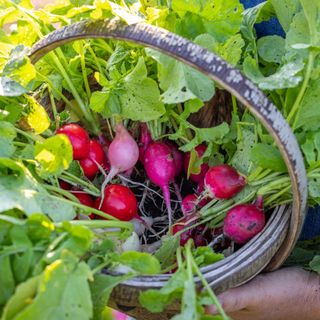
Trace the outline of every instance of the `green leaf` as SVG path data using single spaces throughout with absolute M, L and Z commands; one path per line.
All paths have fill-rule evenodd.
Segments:
M 139 297 L 139 301 L 142 306 L 151 312 L 157 313 L 161 312 L 170 304 L 176 299 L 180 298 L 182 294 L 185 282 L 188 278 L 186 270 L 180 269 L 174 273 L 165 285 L 159 290 L 148 290 L 141 293 Z
M 16 132 L 15 128 L 11 123 L 3 121 L 0 121 L 0 157 L 11 157 L 15 151 L 15 148 L 13 144 L 13 141 L 16 137 Z
M 72 146 L 67 136 L 60 134 L 51 137 L 47 139 L 43 142 L 37 142 L 35 146 L 35 158 L 41 165 L 43 169 L 43 174 L 48 175 L 57 175 L 68 168 L 73 158 Z
M 93 92 L 90 99 L 90 108 L 94 111 L 100 113 L 104 113 L 104 111 L 107 107 L 107 104 L 110 96 L 110 92 L 106 91 L 95 91 L 97 92 Z
M 281 25 L 286 32 L 288 31 L 293 18 L 296 13 L 298 12 L 299 8 L 299 0 L 284 0 L 280 1 L 274 0 L 270 0 L 271 3 L 276 13 L 276 15 Z
M 131 275 L 120 276 L 116 277 L 116 276 L 105 275 L 99 274 L 100 275 L 95 275 L 94 280 L 90 285 L 91 294 L 93 303 L 93 318 L 96 320 L 103 320 L 102 313 L 106 306 L 108 302 L 111 293 L 114 287 L 115 287 L 122 282 L 132 277 Z
M 183 127 L 191 129 L 195 132 L 194 137 L 191 141 L 180 148 L 181 151 L 185 152 L 193 150 L 196 146 L 204 142 L 208 143 L 212 142 L 217 144 L 221 144 L 224 138 L 228 134 L 230 129 L 228 124 L 224 122 L 217 126 L 209 128 L 196 128 L 188 123 L 186 122 L 182 123 L 181 121 L 180 125 L 183 129 Z M 175 133 L 177 134 L 170 135 L 170 139 L 174 140 L 179 137 L 179 133 Z
M 286 38 L 286 47 L 289 52 L 294 52 L 294 54 L 307 54 L 306 50 L 302 50 L 309 47 L 311 43 L 310 34 L 308 23 L 305 16 L 303 12 L 299 12 L 294 16 L 288 32 Z M 291 48 L 299 49 L 295 50 Z
M 202 33 L 208 33 L 215 37 L 219 41 L 224 41 L 239 31 L 242 19 L 243 5 L 237 0 L 230 0 L 226 2 L 222 0 L 214 0 L 216 1 L 208 0 L 199 1 L 193 0 L 186 1 L 180 0 L 172 0 L 172 9 L 178 13 L 182 19 L 178 22 L 177 31 L 182 35 L 191 38 L 195 37 Z
M 320 22 L 320 3 L 317 1 L 304 0 L 300 0 L 300 2 L 303 8 L 304 13 L 308 23 L 309 29 L 310 38 L 312 47 L 316 47 L 320 50 L 320 34 L 319 30 Z
M 196 38 L 194 42 L 210 50 L 218 55 L 234 66 L 240 61 L 242 54 L 242 49 L 245 44 L 240 34 L 237 34 L 228 38 L 225 42 L 221 43 L 217 42 L 214 37 L 209 34 L 202 34 Z
M 306 140 L 301 146 L 302 151 L 309 166 L 313 166 L 318 165 L 320 164 L 320 132 L 311 132 L 307 134 Z
M 267 62 L 281 64 L 283 58 L 285 54 L 285 41 L 282 37 L 275 35 L 271 35 L 273 36 L 266 36 L 258 39 L 257 44 L 258 52 L 260 57 Z
M 49 263 L 53 262 L 60 257 L 62 253 L 66 250 L 73 253 L 76 257 L 81 257 L 91 248 L 93 239 L 93 232 L 85 226 L 81 226 L 73 225 L 66 221 L 63 224 L 63 231 L 67 232 L 68 236 L 63 244 L 49 252 L 45 258 L 45 262 Z M 67 218 L 64 220 L 72 220 Z
M 54 222 L 58 222 L 62 221 L 71 220 L 75 218 L 76 214 L 74 207 L 70 204 L 65 202 L 61 199 L 57 197 L 52 197 L 46 193 L 42 192 L 34 194 L 34 199 L 36 203 L 40 208 L 40 209 L 32 211 L 31 213 L 37 212 L 41 212 L 49 216 Z
M 244 59 L 243 67 L 244 73 L 255 83 L 257 84 L 260 89 L 265 90 L 272 90 L 288 88 L 296 87 L 303 79 L 299 72 L 304 69 L 304 63 L 300 60 L 293 61 L 281 66 L 277 72 L 267 77 L 263 76 L 258 67 L 256 60 L 248 56 Z
M 210 100 L 214 94 L 215 90 L 213 81 L 203 74 L 193 68 L 190 67 L 183 63 L 151 49 L 146 49 L 147 54 L 158 62 L 158 76 L 161 88 L 164 92 L 162 95 L 163 102 L 167 104 L 172 104 L 179 103 L 198 98 L 204 101 Z
M 17 286 L 14 295 L 10 299 L 4 308 L 1 320 L 9 320 L 14 319 L 14 317 L 22 311 L 29 306 L 30 302 L 36 294 L 39 283 L 40 275 L 35 277 L 30 278 L 26 281 Z
M 13 49 L 10 54 L 10 57 L 5 65 L 3 69 L 3 75 L 19 83 L 21 86 L 26 87 L 36 76 L 36 72 L 35 68 L 30 61 L 27 55 L 28 53 L 28 49 L 22 45 L 19 45 Z
M 20 320 L 28 319 L 39 320 L 47 319 L 52 320 L 64 320 L 71 319 L 87 320 L 92 317 L 92 303 L 88 281 L 91 277 L 91 272 L 87 265 L 83 262 L 79 262 L 71 253 L 65 252 L 61 259 L 57 260 L 47 267 L 39 278 L 36 295 L 28 296 L 31 302 L 22 309 L 21 306 L 16 314 L 11 310 L 12 317 L 7 317 L 3 320 L 11 319 Z M 14 295 L 9 302 L 17 298 Z
M 312 270 L 318 273 L 320 273 L 320 256 L 318 255 L 316 255 L 309 264 L 309 265 L 311 269 Z
M 196 262 L 199 267 L 210 265 L 224 259 L 224 255 L 220 253 L 215 253 L 211 247 L 198 247 L 193 251 L 193 255 Z
M 277 172 L 287 172 L 287 168 L 284 162 L 280 152 L 275 146 L 266 144 L 264 144 L 260 143 L 253 147 L 251 151 L 251 160 L 259 167 L 266 169 L 270 169 Z
M 189 100 L 184 103 L 184 107 L 183 112 L 180 116 L 182 119 L 187 120 L 188 117 L 193 113 L 195 113 L 199 111 L 204 104 L 202 100 L 198 99 L 191 99 L 193 100 Z
M 0 306 L 5 304 L 10 297 L 14 292 L 15 288 L 15 282 L 14 277 L 11 266 L 10 260 L 10 256 L 0 256 L 0 288 L 1 286 L 0 295 Z
M 10 231 L 10 236 L 13 246 L 18 248 L 22 248 L 24 251 L 18 255 L 14 255 L 12 258 L 12 267 L 17 283 L 24 281 L 27 277 L 32 269 L 33 254 L 32 247 L 33 245 L 27 234 L 26 228 L 21 226 L 14 226 Z
M 152 79 L 147 77 L 147 71 L 144 59 L 140 57 L 136 66 L 131 73 L 128 74 L 124 79 L 124 84 L 120 94 L 119 95 L 119 100 L 121 104 L 121 112 L 123 117 L 136 121 L 141 121 L 145 122 L 157 119 L 166 112 L 160 97 L 160 92 L 157 83 Z
M 39 134 L 43 133 L 45 131 L 49 128 L 50 124 L 50 120 L 46 111 L 43 106 L 38 103 L 34 98 L 30 96 L 26 96 L 27 103 L 27 107 L 26 111 L 27 113 L 26 120 L 28 124 L 34 133 Z
M 188 278 L 184 285 L 184 289 L 182 299 L 182 307 L 181 305 L 182 312 L 179 314 L 173 317 L 172 320 L 196 320 L 198 319 L 198 315 L 197 300 L 195 284 L 193 278 Z
M 22 86 L 16 81 L 13 80 L 8 77 L 0 77 L 0 96 L 9 97 L 11 97 L 20 96 L 28 91 L 27 89 L 26 89 Z
M 238 133 L 237 150 L 233 156 L 232 160 L 231 160 L 230 164 L 243 174 L 247 175 L 253 167 L 253 164 L 250 157 L 251 151 L 257 143 L 257 137 L 255 133 L 243 127 L 241 127 Z
M 24 166 L 19 163 L 7 158 L 0 158 L 0 212 L 7 211 L 13 209 L 18 209 L 23 211 L 27 214 L 31 214 L 35 212 L 41 212 L 41 209 L 39 205 L 36 200 L 37 191 L 37 184 L 33 180 L 30 173 L 26 170 Z
M 142 274 L 155 274 L 159 273 L 161 269 L 159 261 L 153 256 L 149 254 L 133 251 L 126 251 L 119 256 L 118 261 L 122 264 L 126 265 L 130 267 L 134 270 Z
M 160 248 L 155 252 L 154 256 L 157 258 L 161 265 L 161 268 L 164 269 L 173 265 L 176 259 L 176 251 L 179 246 L 179 237 L 171 236 L 166 236 L 162 237 L 162 244 Z
M 316 79 L 309 82 L 308 87 L 300 104 L 298 112 L 296 118 L 296 128 L 303 128 L 305 131 L 310 130 L 314 131 L 320 129 L 320 124 L 317 120 L 320 116 L 320 79 Z

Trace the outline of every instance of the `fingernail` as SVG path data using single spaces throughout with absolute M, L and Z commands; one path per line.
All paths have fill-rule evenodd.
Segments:
M 215 305 L 209 305 L 211 306 L 206 306 L 205 311 L 205 313 L 210 314 L 217 314 L 218 312 L 218 311 Z

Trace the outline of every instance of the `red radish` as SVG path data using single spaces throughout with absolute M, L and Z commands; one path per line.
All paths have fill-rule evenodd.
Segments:
M 61 180 L 59 180 L 59 185 L 61 189 L 66 190 L 71 190 L 73 186 L 69 183 L 65 181 Z
M 241 204 L 237 205 L 228 211 L 226 216 L 224 220 L 224 224 L 223 231 L 225 235 L 233 241 L 238 244 L 244 244 L 247 242 L 262 230 L 265 224 L 265 217 L 264 212 L 260 209 L 254 204 Z
M 205 189 L 209 192 L 210 197 L 218 199 L 230 199 L 238 193 L 245 187 L 246 183 L 246 179 L 241 175 L 232 167 L 226 164 L 221 164 L 223 165 L 218 165 L 213 167 L 208 170 L 205 176 L 204 182 L 205 184 Z
M 192 238 L 192 229 L 190 229 L 185 231 L 180 234 L 180 245 L 183 246 L 188 242 L 188 240 Z M 182 221 L 178 223 L 177 223 L 172 226 L 172 234 L 174 235 L 176 234 L 190 225 L 186 224 L 187 223 Z
M 105 186 L 118 174 L 126 171 L 133 168 L 137 162 L 139 157 L 139 149 L 137 143 L 122 124 L 118 123 L 116 126 L 116 135 L 114 139 L 111 143 L 108 150 L 108 156 L 109 162 L 111 166 L 109 173 L 104 182 L 102 186 L 102 190 L 104 190 Z M 102 199 L 103 201 L 103 194 Z
M 190 174 L 190 180 L 194 181 L 196 183 L 202 183 L 203 180 L 205 175 L 209 168 L 209 166 L 207 163 L 203 163 L 200 168 L 200 173 L 198 174 Z M 199 158 L 202 157 L 208 147 L 202 144 L 196 147 L 195 150 Z M 187 174 L 189 166 L 191 154 L 189 151 L 187 154 L 186 152 L 184 163 L 184 169 Z
M 141 123 L 140 128 L 139 147 L 139 159 L 142 164 L 143 164 L 144 160 L 144 154 L 149 145 L 153 142 L 151 134 L 146 123 Z
M 258 195 L 254 203 L 254 204 L 258 209 L 263 210 L 264 206 L 263 196 L 262 195 Z
M 201 208 L 207 204 L 209 200 L 207 199 L 203 199 L 199 202 L 198 198 L 200 198 L 195 194 L 188 194 L 182 201 L 181 206 L 182 212 L 184 215 L 189 214 L 195 211 L 196 211 L 197 207 Z
M 133 193 L 128 187 L 121 185 L 116 184 L 112 184 L 107 186 L 104 190 L 103 202 L 101 198 L 96 199 L 95 207 L 99 208 L 101 204 L 100 210 L 104 212 L 117 218 L 122 221 L 129 221 L 136 217 L 138 210 L 136 197 Z
M 89 147 L 90 139 L 87 132 L 77 124 L 68 124 L 63 126 L 57 130 L 57 134 L 65 134 L 69 139 L 72 145 L 73 151 L 73 159 L 75 160 L 79 160 L 87 157 L 89 153 Z
M 78 199 L 80 203 L 86 206 L 90 207 L 94 207 L 94 198 L 90 195 L 82 191 L 72 191 L 71 193 Z M 89 217 L 91 219 L 95 218 L 94 217 L 94 214 L 90 214 Z M 75 218 L 75 220 L 78 220 L 79 218 L 78 214 Z
M 206 228 L 207 227 L 203 224 L 198 226 L 192 230 L 192 237 L 194 241 L 194 243 L 196 247 L 203 246 L 207 246 L 210 241 L 212 240 L 211 231 L 210 229 Z
M 92 196 L 84 192 L 80 191 L 72 191 L 71 193 L 76 197 L 77 197 L 81 204 L 85 205 L 89 207 L 94 207 L 94 200 Z
M 105 154 L 103 149 L 99 142 L 96 140 L 91 140 L 90 142 L 89 149 L 89 153 L 88 157 L 79 161 L 80 165 L 82 168 L 85 176 L 89 179 L 93 179 L 99 171 L 99 168 L 97 164 L 98 164 L 103 167 L 105 164 Z
M 169 185 L 174 179 L 176 171 L 175 163 L 169 147 L 165 144 L 161 142 L 153 142 L 147 149 L 145 153 L 144 164 L 145 169 L 148 176 L 153 183 L 161 187 L 164 197 L 166 205 L 168 212 L 169 225 L 171 226 L 172 222 L 172 212 L 170 198 L 170 194 Z

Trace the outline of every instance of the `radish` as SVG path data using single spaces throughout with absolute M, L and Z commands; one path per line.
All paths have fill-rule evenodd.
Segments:
M 174 235 L 176 234 L 187 227 L 191 226 L 191 224 L 187 222 L 189 221 L 185 219 L 184 219 L 179 222 L 173 225 L 172 228 L 172 234 Z M 188 229 L 180 234 L 180 245 L 183 246 L 188 242 L 188 240 L 192 238 L 192 229 Z M 193 225 L 193 222 L 192 223 Z
M 265 225 L 265 213 L 254 204 L 241 204 L 237 205 L 228 211 L 226 216 L 224 220 L 224 224 L 223 231 L 225 236 L 229 238 L 233 241 L 238 244 L 245 244 L 262 230 Z
M 169 141 L 167 141 L 166 144 L 170 149 L 175 163 L 176 172 L 175 173 L 175 177 L 179 176 L 181 174 L 183 167 L 183 153 L 179 151 L 177 146 L 173 143 Z M 173 183 L 177 197 L 180 202 L 182 202 L 182 198 L 179 186 L 178 185 L 174 180 Z
M 192 230 L 192 238 L 196 247 L 205 246 L 207 246 L 210 242 L 212 239 L 211 232 L 212 231 L 208 228 L 203 224 L 202 224 L 193 229 Z
M 89 179 L 93 179 L 99 171 L 99 169 L 98 165 L 102 167 L 105 165 L 105 154 L 103 149 L 99 142 L 96 140 L 91 140 L 90 142 L 89 149 L 89 153 L 88 157 L 79 161 L 80 165 L 82 168 L 85 176 Z
M 198 184 L 204 183 L 203 182 L 203 180 L 205 175 L 209 168 L 209 166 L 207 163 L 203 163 L 200 168 L 200 173 L 196 174 L 190 174 L 190 175 L 189 179 Z M 207 148 L 208 147 L 202 144 L 196 147 L 195 150 L 199 158 L 201 158 L 205 152 Z M 184 163 L 184 169 L 187 174 L 188 170 L 190 162 L 191 153 L 189 151 L 187 154 L 186 152 Z
M 59 180 L 59 185 L 61 189 L 66 190 L 71 190 L 73 186 L 69 183 L 63 180 Z
M 73 191 L 71 192 L 79 201 L 82 204 L 89 207 L 94 207 L 94 200 L 92 196 L 82 191 L 78 190 L 79 191 Z M 87 216 L 91 219 L 94 219 L 95 215 L 91 213 L 91 214 Z M 79 219 L 79 215 L 78 214 L 75 218 L 75 220 L 77 220 Z
M 183 153 L 180 151 L 179 151 L 177 146 L 173 143 L 169 141 L 168 140 L 165 144 L 170 148 L 172 156 L 173 156 L 176 168 L 175 177 L 179 176 L 182 171 L 183 167 Z
M 103 194 L 104 194 L 103 200 L 100 198 L 96 199 L 95 207 L 100 208 L 100 210 L 104 212 L 117 218 L 122 221 L 129 221 L 136 217 L 138 212 L 137 201 L 135 196 L 131 190 L 127 187 L 122 185 L 117 184 L 113 184 L 107 186 L 104 190 Z
M 92 196 L 82 191 L 74 191 L 70 192 L 77 198 L 78 198 L 79 202 L 84 205 L 90 207 L 94 207 L 94 200 Z
M 111 165 L 109 173 L 106 178 L 102 186 L 102 190 L 104 190 L 107 184 L 118 174 L 129 170 L 133 168 L 137 162 L 139 157 L 139 149 L 137 143 L 122 124 L 118 123 L 116 126 L 116 135 L 114 139 L 111 143 L 108 150 L 108 157 L 110 165 Z M 102 202 L 104 196 L 102 191 Z
M 90 139 L 87 132 L 77 124 L 68 124 L 63 126 L 57 130 L 57 134 L 65 134 L 69 139 L 71 143 L 73 150 L 73 159 L 75 160 L 79 160 L 85 158 L 89 155 L 89 147 Z
M 170 148 L 165 144 L 161 142 L 153 142 L 147 149 L 145 153 L 144 164 L 145 169 L 148 176 L 153 183 L 161 187 L 164 197 L 168 213 L 169 227 L 172 223 L 172 212 L 170 198 L 170 194 L 169 185 L 174 179 L 176 171 L 176 166 Z
M 144 160 L 144 154 L 149 145 L 153 142 L 151 134 L 146 123 L 141 123 L 140 128 L 139 148 L 139 159 L 142 164 L 143 164 Z
M 200 208 L 207 204 L 210 201 L 207 199 L 203 199 L 200 201 L 199 202 L 199 197 L 195 194 L 189 194 L 183 199 L 181 205 L 182 213 L 185 215 L 195 212 L 198 206 Z
M 230 199 L 238 193 L 245 187 L 246 183 L 246 179 L 241 175 L 232 167 L 226 164 L 221 164 L 223 165 L 218 165 L 213 167 L 209 169 L 205 175 L 204 183 L 205 185 L 205 189 L 209 194 L 210 198 L 223 199 Z

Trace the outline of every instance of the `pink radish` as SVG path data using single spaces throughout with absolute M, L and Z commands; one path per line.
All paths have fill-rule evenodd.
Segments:
M 204 183 L 203 182 L 203 180 L 205 175 L 209 168 L 209 166 L 207 163 L 203 163 L 200 168 L 200 173 L 196 174 L 190 174 L 190 175 L 189 179 L 198 184 Z M 202 157 L 208 147 L 202 144 L 196 147 L 195 150 L 199 158 Z M 189 166 L 191 154 L 189 151 L 187 154 L 186 152 L 184 163 L 184 169 L 187 174 Z
M 224 235 L 231 239 L 233 241 L 238 244 L 245 244 L 252 238 L 262 230 L 265 224 L 265 217 L 264 212 L 260 209 L 254 204 L 241 204 L 237 205 L 228 211 L 226 216 L 224 220 L 224 225 L 223 229 Z
M 170 149 L 166 144 L 159 142 L 153 142 L 147 149 L 144 156 L 144 166 L 147 174 L 151 181 L 155 184 L 161 187 L 164 197 L 166 205 L 168 212 L 169 224 L 171 227 L 172 221 L 172 211 L 171 207 L 169 185 L 174 179 L 176 171 L 175 163 Z
M 207 204 L 209 200 L 208 199 L 204 199 L 199 201 L 199 197 L 195 194 L 188 194 L 182 201 L 182 202 L 181 206 L 183 214 L 186 215 L 195 212 L 198 206 L 200 208 Z
M 205 184 L 205 188 L 211 198 L 222 199 L 230 199 L 238 193 L 245 187 L 246 183 L 246 179 L 241 175 L 232 167 L 226 164 L 221 164 L 223 165 L 218 165 L 213 167 L 209 169 L 205 175 L 204 184 Z
M 139 159 L 142 164 L 143 164 L 144 160 L 144 154 L 149 145 L 153 142 L 151 134 L 146 123 L 141 123 L 140 128 L 139 148 Z
M 116 126 L 116 135 L 114 139 L 111 143 L 108 149 L 108 157 L 110 165 L 110 170 L 103 184 L 101 189 L 104 190 L 108 183 L 118 174 L 122 172 L 125 172 L 134 167 L 138 160 L 139 156 L 139 149 L 137 143 L 122 124 L 118 123 Z M 104 196 L 102 191 L 102 197 L 101 204 L 102 204 Z
M 179 176 L 182 171 L 183 167 L 183 154 L 182 152 L 178 150 L 178 148 L 173 142 L 169 141 L 168 140 L 165 144 L 170 148 L 172 156 L 173 156 L 176 168 L 175 177 Z
M 177 146 L 173 143 L 167 140 L 166 145 L 169 147 L 171 151 L 171 153 L 174 159 L 176 169 L 175 176 L 176 177 L 180 175 L 182 171 L 183 167 L 183 153 L 180 151 L 179 151 Z M 174 180 L 173 183 L 177 197 L 180 202 L 182 202 L 182 198 L 179 186 L 178 185 Z

